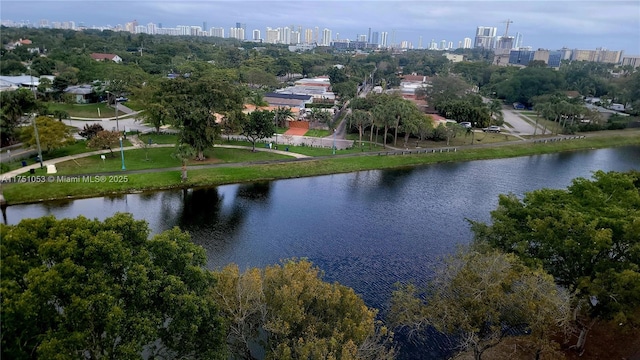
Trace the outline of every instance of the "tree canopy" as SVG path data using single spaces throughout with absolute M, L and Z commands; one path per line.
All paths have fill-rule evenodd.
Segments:
M 498 208 L 491 213 L 492 225 L 473 223 L 473 229 L 477 240 L 486 242 L 495 247 L 515 254 L 526 263 L 534 266 L 539 265 L 553 275 L 558 283 L 575 292 L 590 305 L 590 315 L 616 319 L 618 323 L 639 322 L 637 310 L 640 306 L 640 175 L 636 170 L 624 173 L 599 171 L 593 174 L 593 179 L 578 178 L 565 190 L 543 189 L 526 193 L 521 200 L 514 195 L 500 195 Z
M 444 333 L 453 335 L 458 343 L 457 351 L 472 351 L 476 360 L 480 360 L 485 351 L 496 346 L 510 334 L 528 334 L 525 339 L 538 355 L 556 348 L 549 337 L 568 323 L 570 312 L 570 295 L 558 288 L 550 275 L 541 270 L 528 268 L 514 255 L 486 249 L 474 248 L 459 252 L 447 260 L 444 267 L 436 276 L 426 291 L 418 289 L 412 284 L 402 285 L 393 294 L 389 317 L 394 324 L 418 330 L 431 326 Z
M 67 359 L 140 358 L 143 352 L 152 357 L 191 359 L 224 359 L 224 328 L 215 303 L 207 294 L 214 281 L 213 275 L 204 269 L 205 251 L 191 242 L 189 236 L 176 228 L 149 238 L 149 227 L 144 221 L 137 221 L 127 214 L 117 214 L 103 221 L 81 218 L 56 220 L 53 216 L 23 220 L 17 225 L 0 225 L 2 268 L 1 290 L 3 303 L 1 330 L 2 357 L 14 359 L 49 358 Z
M 269 266 L 264 269 L 251 268 L 241 273 L 236 265 L 231 265 L 215 273 L 218 283 L 213 293 L 216 302 L 221 304 L 223 313 L 228 320 L 227 343 L 240 360 L 258 358 L 251 349 L 251 344 L 262 344 L 267 359 L 281 360 L 294 359 L 379 359 L 393 359 L 393 349 L 387 346 L 390 339 L 387 329 L 381 329 L 383 336 L 377 336 L 375 319 L 376 311 L 367 307 L 361 298 L 351 289 L 336 283 L 331 284 L 322 280 L 322 273 L 307 260 L 288 260 L 279 265 Z

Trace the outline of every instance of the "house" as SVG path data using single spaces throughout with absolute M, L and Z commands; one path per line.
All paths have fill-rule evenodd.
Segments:
M 0 76 L 0 91 L 9 90 L 15 90 L 19 88 L 29 88 L 36 89 L 40 83 L 39 78 L 34 76 L 26 75 L 21 75 L 19 76 Z
M 98 61 L 110 60 L 115 62 L 118 63 L 122 62 L 122 58 L 116 54 L 100 53 L 94 53 L 90 54 L 90 57 L 95 60 Z
M 96 96 L 95 91 L 91 85 L 79 85 L 75 86 L 70 86 L 65 89 L 64 92 L 70 94 L 74 95 L 76 104 L 77 103 L 83 104 L 87 103 L 95 102 Z

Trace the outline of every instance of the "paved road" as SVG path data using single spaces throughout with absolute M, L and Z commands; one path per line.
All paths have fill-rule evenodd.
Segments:
M 505 126 L 512 134 L 517 136 L 528 135 L 533 135 L 534 133 L 537 135 L 542 135 L 544 130 L 542 126 L 538 125 L 538 130 L 536 131 L 534 124 L 532 124 L 523 119 L 518 113 L 518 111 L 511 109 L 503 109 L 504 121 L 510 125 L 510 127 L 506 125 Z M 548 129 L 546 134 L 552 134 Z

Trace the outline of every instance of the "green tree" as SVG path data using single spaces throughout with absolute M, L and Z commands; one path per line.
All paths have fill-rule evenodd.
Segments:
M 124 359 L 140 358 L 143 352 L 152 358 L 167 357 L 189 359 L 224 359 L 224 330 L 217 306 L 207 294 L 214 285 L 213 275 L 202 267 L 207 263 L 204 250 L 191 242 L 188 235 L 175 228 L 149 238 L 150 231 L 145 221 L 135 221 L 130 214 L 117 214 L 102 221 L 83 218 L 56 220 L 53 216 L 23 220 L 17 225 L 0 225 L 2 269 L 1 290 L 3 301 L 1 331 L 2 357 L 12 359 L 51 358 Z
M 424 298 L 414 285 L 402 285 L 393 293 L 389 318 L 393 324 L 418 329 L 433 326 L 439 331 L 453 335 L 458 342 L 458 349 L 462 351 L 472 351 L 475 359 L 480 360 L 487 350 L 501 343 L 511 330 L 518 330 L 530 333 L 523 338 L 533 344 L 537 354 L 536 358 L 544 352 L 552 351 L 557 345 L 550 340 L 550 335 L 564 327 L 568 322 L 570 315 L 570 295 L 557 287 L 550 275 L 541 270 L 531 269 L 524 265 L 516 256 L 495 251 L 485 251 L 479 248 L 459 252 L 447 260 L 443 269 L 436 276 L 426 291 L 428 297 Z
M 290 107 L 282 107 L 278 106 L 274 111 L 275 120 L 277 128 L 278 127 L 285 127 L 286 121 L 295 119 L 295 116 Z
M 477 239 L 505 251 L 512 252 L 528 264 L 535 265 L 539 264 L 554 277 L 558 283 L 573 292 L 588 305 L 588 316 L 614 319 L 616 323 L 636 323 L 640 321 L 637 310 L 640 306 L 640 251 L 640 173 L 634 171 L 623 173 L 598 171 L 593 176 L 593 180 L 578 178 L 565 190 L 543 189 L 527 193 L 522 200 L 513 195 L 500 195 L 498 208 L 491 213 L 492 225 L 474 223 L 472 228 Z M 585 340 L 588 327 L 582 329 L 581 341 Z M 583 342 L 577 344 L 578 350 L 585 346 Z
M 248 120 L 242 125 L 242 130 L 241 134 L 247 137 L 247 138 L 252 144 L 252 151 L 256 152 L 255 145 L 258 140 L 270 137 L 272 136 L 275 130 L 275 126 L 273 121 L 274 117 L 273 112 L 265 110 L 252 111 L 248 116 Z
M 195 150 L 190 145 L 186 144 L 177 144 L 174 152 L 171 156 L 177 159 L 181 162 L 182 169 L 181 170 L 181 181 L 184 182 L 188 179 L 187 172 L 187 164 L 189 160 L 193 159 L 196 154 Z
M 239 111 L 233 111 L 226 114 L 223 118 L 221 124 L 224 132 L 227 136 L 228 142 L 230 139 L 230 135 L 236 133 L 242 129 L 242 125 L 247 122 L 247 116 L 244 112 L 237 110 Z
M 204 160 L 204 150 L 213 146 L 215 140 L 221 130 L 216 122 L 216 114 L 222 114 L 242 109 L 243 100 L 242 95 L 238 88 L 230 82 L 226 73 L 201 77 L 197 79 L 187 78 L 169 79 L 162 82 L 159 88 L 159 93 L 163 98 L 163 106 L 168 112 L 172 123 L 180 130 L 179 143 L 189 144 L 197 151 L 196 160 Z
M 122 136 L 120 132 L 116 131 L 108 131 L 98 131 L 87 143 L 87 147 L 95 149 L 109 149 L 112 157 L 116 157 L 112 149 L 113 146 L 118 144 L 121 136 Z
M 349 122 L 350 126 L 355 127 L 358 129 L 359 138 L 358 143 L 362 148 L 362 137 L 364 130 L 367 126 L 371 125 L 372 120 L 371 119 L 371 114 L 368 112 L 363 110 L 355 109 L 349 116 Z
M 15 91 L 4 91 L 0 92 L 0 145 L 5 146 L 16 141 L 19 133 L 20 126 L 29 118 L 24 115 L 38 110 L 39 106 L 32 92 L 26 89 L 19 89 Z
M 47 152 L 48 152 L 75 142 L 75 140 L 69 129 L 62 123 L 46 116 L 40 116 L 35 119 L 38 132 L 40 146 Z M 35 134 L 35 130 L 33 126 L 25 126 L 20 137 L 26 147 L 34 146 L 37 142 Z
M 215 273 L 217 285 L 213 292 L 215 302 L 221 304 L 221 309 L 227 321 L 227 343 L 235 356 L 241 359 L 259 358 L 255 353 L 255 344 L 263 344 L 267 359 L 285 360 L 290 359 L 393 359 L 393 349 L 389 347 L 390 333 L 381 326 L 376 333 L 375 310 L 368 308 L 352 289 L 339 284 L 323 282 L 321 271 L 306 260 L 288 260 L 279 265 L 269 266 L 265 269 L 252 268 L 240 274 L 237 265 L 230 265 Z

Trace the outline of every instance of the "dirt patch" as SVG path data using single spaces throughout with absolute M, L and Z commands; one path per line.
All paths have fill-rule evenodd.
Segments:
M 308 130 L 309 129 L 301 128 L 290 128 L 283 134 L 285 135 L 289 135 L 304 136 L 304 135 Z
M 221 163 L 223 162 L 219 159 L 215 158 L 206 158 L 203 160 L 190 160 L 188 163 L 188 165 L 201 165 L 214 164 Z

